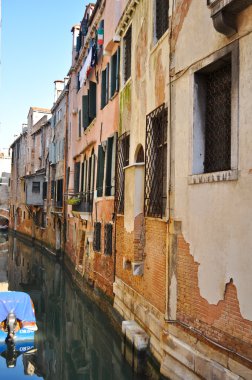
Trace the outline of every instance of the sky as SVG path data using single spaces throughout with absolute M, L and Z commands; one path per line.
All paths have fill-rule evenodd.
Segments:
M 62 79 L 66 76 L 71 65 L 72 34 L 71 30 L 72 26 L 80 22 L 84 14 L 86 4 L 91 1 L 85 0 L 0 0 L 2 4 L 1 52 L 0 77 L 0 149 L 8 147 L 21 132 L 22 123 L 26 123 L 28 111 L 31 106 L 51 109 L 53 104 L 54 90 L 54 80 Z

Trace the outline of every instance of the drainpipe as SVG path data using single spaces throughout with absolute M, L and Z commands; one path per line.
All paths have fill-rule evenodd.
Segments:
M 166 295 L 165 304 L 165 320 L 169 320 L 169 312 L 170 304 L 169 293 L 170 271 L 170 265 L 171 246 L 170 241 L 171 233 L 170 229 L 171 225 L 171 217 L 172 211 L 171 202 L 172 202 L 171 198 L 171 194 L 172 180 L 171 181 L 172 173 L 172 140 L 171 142 L 172 134 L 172 130 L 171 126 L 172 120 L 172 94 L 171 81 L 172 79 L 170 74 L 170 70 L 172 63 L 171 53 L 169 50 L 169 84 L 168 82 L 169 90 L 169 108 L 168 137 L 169 159 L 168 163 L 169 167 L 168 188 L 167 206 L 168 212 L 168 243 L 166 249 L 166 292 L 165 297 Z M 171 43 L 173 31 L 172 24 L 172 19 L 174 11 L 175 5 L 174 0 L 172 0 L 171 8 L 172 12 L 170 17 L 171 21 L 170 25 L 169 42 L 169 47 L 171 50 Z

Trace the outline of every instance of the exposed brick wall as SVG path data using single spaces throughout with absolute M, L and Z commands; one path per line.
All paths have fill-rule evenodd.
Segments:
M 219 301 L 217 305 L 208 303 L 200 294 L 198 279 L 198 269 L 199 263 L 195 262 L 193 257 L 190 253 L 190 246 L 180 234 L 177 241 L 178 245 L 177 254 L 177 270 L 178 292 L 177 319 L 194 327 L 216 342 L 245 356 L 252 359 L 252 322 L 243 318 L 240 311 L 239 302 L 237 295 L 237 291 L 232 279 L 226 286 L 224 299 Z
M 116 273 L 117 277 L 144 297 L 149 302 L 159 310 L 164 313 L 165 309 L 165 288 L 166 284 L 165 277 L 165 273 L 166 269 L 165 265 L 167 236 L 167 225 L 163 220 L 148 218 L 145 221 L 145 237 L 144 260 L 144 276 L 132 276 L 132 269 L 123 269 L 123 257 L 127 258 L 130 261 L 134 261 L 135 235 L 135 231 L 128 233 L 124 228 L 124 216 L 117 216 L 116 227 Z

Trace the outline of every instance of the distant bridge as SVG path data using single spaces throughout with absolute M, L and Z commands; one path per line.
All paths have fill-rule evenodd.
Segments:
M 10 216 L 10 214 L 8 209 L 6 209 L 0 208 L 0 217 L 6 218 L 9 222 Z

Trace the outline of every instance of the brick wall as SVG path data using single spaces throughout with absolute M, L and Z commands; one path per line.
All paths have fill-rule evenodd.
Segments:
M 164 313 L 165 309 L 165 288 L 166 284 L 165 277 L 165 273 L 166 269 L 165 264 L 167 240 L 167 225 L 163 220 L 148 218 L 145 221 L 145 236 L 144 259 L 144 276 L 132 276 L 132 269 L 123 269 L 123 256 L 129 261 L 134 261 L 135 243 L 135 231 L 128 233 L 124 228 L 124 216 L 117 216 L 116 227 L 116 276 L 133 289 L 144 297 L 149 302 L 159 310 Z M 137 225 L 141 226 L 141 222 Z
M 247 320 L 242 317 L 237 296 L 237 291 L 232 279 L 226 286 L 224 299 L 219 301 L 217 305 L 208 303 L 200 294 L 198 279 L 198 269 L 199 263 L 195 262 L 193 257 L 190 253 L 190 246 L 184 239 L 182 235 L 179 235 L 177 241 L 178 245 L 177 256 L 177 270 L 178 292 L 177 319 L 201 331 L 206 336 L 210 338 L 216 342 L 245 356 L 252 360 L 252 321 Z

